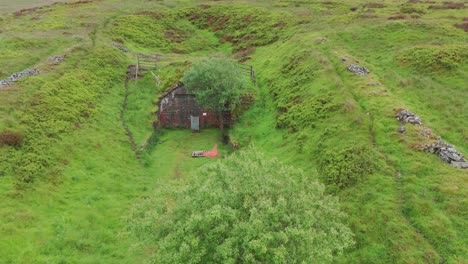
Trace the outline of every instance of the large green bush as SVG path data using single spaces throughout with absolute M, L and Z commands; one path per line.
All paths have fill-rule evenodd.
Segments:
M 341 213 L 336 199 L 324 194 L 324 186 L 311 179 L 298 170 L 281 164 L 278 160 L 269 160 L 256 150 L 250 149 L 238 153 L 226 159 L 202 167 L 180 188 L 165 188 L 156 194 L 156 198 L 150 199 L 136 208 L 131 221 L 131 228 L 141 238 L 155 248 L 151 263 L 329 263 L 346 248 L 353 244 L 353 234 L 344 223 L 345 215 Z
M 369 148 L 360 146 L 355 146 L 342 149 L 343 150 L 328 150 L 319 158 L 319 171 L 323 180 L 326 184 L 340 188 L 343 188 L 351 186 L 361 181 L 373 172 L 374 168 L 371 151 Z
M 182 80 L 187 90 L 195 94 L 197 102 L 202 106 L 207 109 L 213 110 L 219 113 L 219 120 L 223 120 L 222 111 L 233 111 L 240 103 L 241 97 L 246 91 L 249 85 L 247 77 L 242 71 L 236 63 L 228 59 L 220 58 L 214 58 L 206 60 L 193 65 L 191 69 L 185 74 Z M 224 122 L 220 122 L 221 131 L 224 136 Z

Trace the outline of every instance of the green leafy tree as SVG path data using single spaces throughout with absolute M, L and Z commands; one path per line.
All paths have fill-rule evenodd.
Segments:
M 242 72 L 238 65 L 229 59 L 217 58 L 213 58 L 194 64 L 191 68 L 184 76 L 182 80 L 187 90 L 194 93 L 199 104 L 208 109 L 219 112 L 221 134 L 224 135 L 224 125 L 222 115 L 222 111 L 233 111 L 238 104 L 242 95 L 248 86 L 248 80 L 246 74 Z
M 132 216 L 131 228 L 156 251 L 150 262 L 157 263 L 329 263 L 345 249 L 353 244 L 353 234 L 344 223 L 345 215 L 340 212 L 336 198 L 324 194 L 324 186 L 306 176 L 299 170 L 283 165 L 277 160 L 269 160 L 252 148 L 240 152 L 226 159 L 204 166 L 179 188 L 161 188 L 156 197 L 148 200 L 137 207 Z

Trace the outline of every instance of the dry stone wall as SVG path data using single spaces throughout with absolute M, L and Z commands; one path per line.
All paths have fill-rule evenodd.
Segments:
M 39 70 L 35 69 L 28 69 L 12 74 L 11 76 L 3 80 L 0 80 L 0 89 L 1 89 L 17 81 L 26 77 L 31 76 L 37 75 L 39 74 Z
M 462 153 L 458 152 L 454 146 L 443 141 L 440 136 L 437 136 L 436 141 L 430 144 L 423 145 L 421 148 L 425 151 L 435 154 L 443 161 L 455 167 L 464 169 L 468 169 L 468 162 Z M 415 125 L 423 125 L 421 118 L 407 109 L 403 109 L 396 114 L 397 121 L 400 121 L 401 125 L 397 130 L 399 132 L 403 134 L 406 130 L 404 126 L 408 123 Z M 429 128 L 424 129 L 432 133 Z

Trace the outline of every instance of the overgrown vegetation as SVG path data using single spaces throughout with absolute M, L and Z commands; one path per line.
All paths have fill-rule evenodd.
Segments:
M 437 156 L 418 151 L 417 146 L 439 135 L 467 156 L 468 118 L 466 109 L 467 49 L 463 3 L 438 1 L 373 2 L 365 1 L 266 1 L 200 4 L 196 1 L 114 1 L 104 0 L 75 4 L 60 4 L 0 16 L 0 79 L 27 68 L 38 68 L 41 73 L 0 90 L 0 259 L 2 263 L 139 263 L 169 256 L 195 262 L 216 257 L 223 260 L 242 255 L 244 262 L 280 262 L 289 256 L 288 262 L 312 256 L 327 262 L 348 263 L 464 263 L 468 257 L 466 242 L 466 171 L 442 163 Z M 190 158 L 190 151 L 208 149 L 218 142 L 219 130 L 206 130 L 193 134 L 184 130 L 152 131 L 158 95 L 180 80 L 190 66 L 208 57 L 229 57 L 254 66 L 258 82 L 253 96 L 256 100 L 229 132 L 233 148 L 241 152 L 221 161 Z M 157 54 L 160 85 L 149 71 L 140 80 L 130 82 L 125 120 L 139 148 L 140 160 L 136 158 L 119 118 L 125 91 L 125 70 L 136 58 L 108 45 L 115 41 L 137 53 Z M 430 132 L 418 126 L 406 125 L 406 133 L 397 133 L 396 109 L 409 109 L 419 115 Z M 321 202 L 338 209 L 338 199 L 346 218 L 333 209 L 330 214 L 337 217 L 327 221 L 329 214 L 316 218 L 309 210 Z M 318 231 L 311 235 L 304 231 L 293 236 L 277 224 L 290 215 L 297 215 L 296 228 Z M 357 77 L 345 69 L 351 63 L 367 67 L 372 74 Z M 300 243 L 319 235 L 323 239 L 312 248 Z M 48 63 L 47 58 L 54 55 L 66 56 L 61 64 Z M 343 227 L 342 222 L 349 226 L 332 236 L 328 224 Z M 242 219 L 248 233 L 237 232 L 235 219 Z M 229 147 L 219 144 L 222 157 L 230 155 Z M 244 199 L 243 207 L 236 198 L 253 196 L 272 199 Z M 249 221 L 248 212 L 254 212 L 262 222 Z M 344 248 L 351 236 L 350 229 L 357 246 Z M 263 152 L 242 152 L 252 144 Z M 186 235 L 186 230 L 203 231 L 203 235 Z M 191 256 L 184 249 L 202 249 Z M 220 224 L 217 229 L 205 223 Z
M 468 52 L 465 46 L 459 45 L 446 45 L 442 46 L 418 46 L 410 48 L 402 52 L 400 56 L 400 60 L 404 65 L 408 65 L 417 71 L 430 73 L 441 72 L 446 72 L 458 68 L 462 63 L 468 59 Z
M 147 200 L 134 211 L 131 220 L 131 227 L 142 240 L 156 247 L 151 259 L 151 263 L 292 263 L 312 262 L 323 263 L 331 262 L 334 256 L 342 254 L 344 250 L 353 244 L 352 233 L 344 224 L 346 217 L 339 210 L 336 199 L 324 194 L 324 186 L 316 182 L 312 181 L 299 170 L 282 165 L 279 161 L 266 159 L 259 151 L 250 148 L 221 161 L 199 168 L 183 186 L 165 186 L 159 190 L 155 197 Z
M 328 184 L 339 188 L 343 188 L 351 186 L 363 180 L 374 171 L 374 166 L 372 158 L 371 151 L 365 147 L 354 146 L 356 147 L 344 149 L 337 152 L 326 151 L 320 159 L 319 162 L 319 172 L 324 182 Z
M 196 100 L 198 104 L 207 109 L 218 112 L 221 132 L 224 137 L 224 119 L 223 112 L 232 112 L 240 105 L 242 96 L 246 94 L 249 87 L 249 83 L 246 74 L 244 74 L 237 64 L 228 59 L 218 58 L 213 58 L 193 65 L 187 72 L 182 79 L 182 81 L 187 90 L 196 95 Z

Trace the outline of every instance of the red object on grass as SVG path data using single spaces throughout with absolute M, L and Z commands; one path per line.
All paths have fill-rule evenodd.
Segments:
M 203 154 L 204 157 L 208 157 L 212 158 L 220 156 L 218 152 L 217 145 L 218 144 L 215 144 L 211 151 L 208 151 L 204 153 Z

